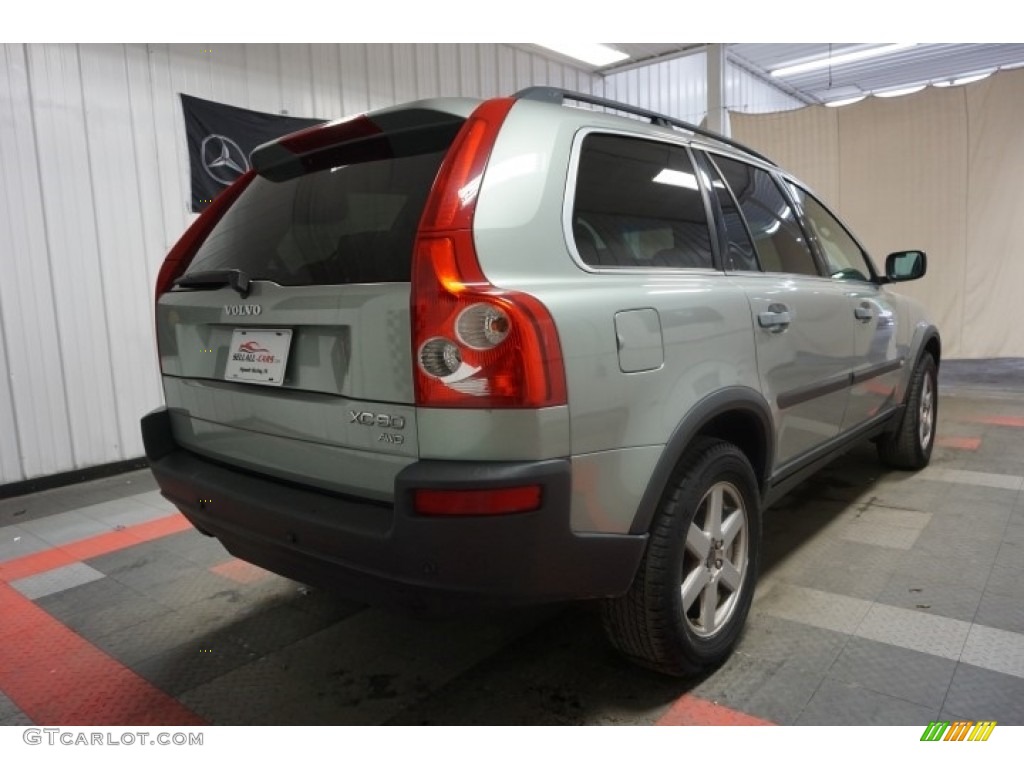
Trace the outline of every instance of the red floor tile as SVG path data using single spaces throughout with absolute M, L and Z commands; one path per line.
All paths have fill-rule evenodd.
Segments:
M 210 568 L 213 573 L 241 584 L 248 584 L 257 582 L 271 575 L 268 571 L 246 562 L 238 559 L 234 559 Z
M 750 725 L 755 726 L 776 725 L 771 722 L 757 718 L 699 698 L 689 694 L 685 694 L 676 701 L 656 724 L 658 725 L 725 726 L 739 726 Z
M 981 442 L 981 438 L 973 437 L 955 437 L 949 436 L 947 437 L 940 437 L 936 439 L 936 444 L 941 447 L 950 448 L 973 451 L 977 450 L 980 446 Z

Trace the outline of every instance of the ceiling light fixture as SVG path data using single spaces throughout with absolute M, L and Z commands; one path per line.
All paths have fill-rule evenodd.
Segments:
M 694 174 L 671 169 L 663 169 L 653 178 L 653 182 L 681 187 L 695 190 L 699 189 L 696 177 Z
M 885 91 L 875 92 L 873 95 L 883 98 L 891 98 L 911 94 L 922 90 L 926 87 L 924 83 L 916 85 L 900 88 Z
M 597 67 L 602 67 L 628 59 L 629 55 L 600 43 L 536 43 L 534 44 L 560 54 Z
M 770 71 L 771 77 L 783 77 L 813 71 L 831 66 L 833 67 L 853 62 L 885 55 L 916 46 L 918 43 L 896 43 L 868 48 L 860 48 L 829 56 L 822 57 L 776 68 Z
M 960 76 L 949 80 L 942 81 L 931 83 L 936 87 L 942 88 L 967 84 L 979 81 L 986 78 L 992 74 L 995 70 L 986 71 L 986 72 Z
M 962 85 L 979 81 L 986 78 L 992 74 L 992 72 L 987 72 L 978 74 L 956 78 L 952 81 L 953 85 Z
M 824 106 L 834 108 L 848 105 L 859 102 L 866 98 L 866 95 L 862 94 L 856 96 L 839 99 L 825 103 Z

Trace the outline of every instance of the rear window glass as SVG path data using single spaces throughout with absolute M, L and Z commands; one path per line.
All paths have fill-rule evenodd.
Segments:
M 417 228 L 428 194 L 458 125 L 441 135 L 426 132 L 420 145 L 404 136 L 402 156 L 396 156 L 386 137 L 364 141 L 332 159 L 345 162 L 280 182 L 257 176 L 202 245 L 186 273 L 239 268 L 253 280 L 267 280 L 286 285 L 406 282 L 410 280 L 412 249 Z
M 711 246 L 705 206 L 689 156 L 683 147 L 623 136 L 592 134 L 583 139 L 572 219 L 573 236 L 579 256 L 586 264 L 601 268 L 710 268 L 712 264 Z

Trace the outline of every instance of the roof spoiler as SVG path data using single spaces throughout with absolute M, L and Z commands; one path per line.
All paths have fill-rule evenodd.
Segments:
M 380 112 L 372 115 L 364 114 L 309 127 L 263 144 L 253 149 L 250 158 L 253 169 L 261 176 L 277 181 L 298 176 L 309 169 L 309 156 L 341 151 L 345 147 L 368 139 L 381 138 L 386 139 L 392 151 L 401 152 L 409 136 L 422 131 L 436 130 L 454 133 L 466 119 L 459 115 L 419 107 L 391 112 Z

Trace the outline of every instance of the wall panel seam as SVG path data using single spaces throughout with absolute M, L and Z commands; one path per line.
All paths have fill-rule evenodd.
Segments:
M 964 351 L 964 336 L 967 320 L 968 260 L 967 246 L 970 236 L 968 215 L 970 210 L 971 192 L 970 188 L 971 176 L 971 160 L 972 138 L 971 113 L 968 102 L 966 89 L 960 88 L 960 99 L 965 118 L 964 176 L 963 207 L 964 224 L 962 236 L 963 240 L 960 244 L 963 253 L 960 292 L 960 299 L 961 307 L 957 349 Z
M 106 281 L 103 271 L 102 245 L 100 234 L 101 229 L 97 207 L 99 196 L 96 186 L 97 177 L 93 161 L 93 149 L 91 145 L 86 92 L 84 81 L 83 62 L 81 51 L 81 44 L 75 44 L 78 75 L 78 83 L 81 95 L 82 111 L 82 121 L 85 144 L 85 157 L 89 178 L 89 187 L 92 198 L 91 204 L 99 278 L 100 297 L 103 307 L 102 317 L 107 345 L 108 364 L 110 369 L 110 395 L 113 406 L 114 426 L 115 433 L 118 437 L 118 457 L 124 459 L 124 448 L 121 441 L 122 429 L 119 403 L 113 363 L 114 340 L 112 335 L 109 313 L 110 303 L 108 299 Z M 127 72 L 125 78 L 127 82 Z
M 17 461 L 18 472 L 23 479 L 27 474 L 23 453 L 23 446 L 17 408 L 15 406 L 15 395 L 13 385 L 13 375 L 11 367 L 11 359 L 8 353 L 10 346 L 7 336 L 7 324 L 4 320 L 3 303 L 2 293 L 0 293 L 0 354 L 7 363 L 8 380 L 8 389 L 11 402 L 9 403 L 12 416 L 12 423 L 14 435 L 14 448 Z M 13 84 L 11 70 L 8 66 L 7 72 L 9 92 L 13 92 Z M 5 58 L 9 58 L 11 54 L 11 44 L 5 47 Z M 20 51 L 24 51 L 24 44 L 17 44 Z M 26 76 L 27 74 L 27 60 L 26 62 Z
M 51 288 L 55 282 L 55 277 L 49 219 L 45 205 L 39 135 L 36 117 L 36 100 L 33 86 L 32 67 L 26 44 L 23 48 L 25 52 L 25 64 L 27 91 L 29 100 L 29 112 L 39 195 L 38 202 L 43 231 L 43 240 L 46 253 L 47 267 Z M 51 310 L 53 314 L 54 332 L 57 338 L 59 367 L 61 372 L 61 389 L 63 396 L 63 416 L 69 438 L 70 446 L 74 446 L 74 429 L 71 417 L 70 396 L 68 390 L 68 377 L 64 358 L 60 352 L 64 347 L 64 341 L 58 316 L 56 302 L 51 302 Z M 69 450 L 72 462 L 75 462 L 73 450 Z

